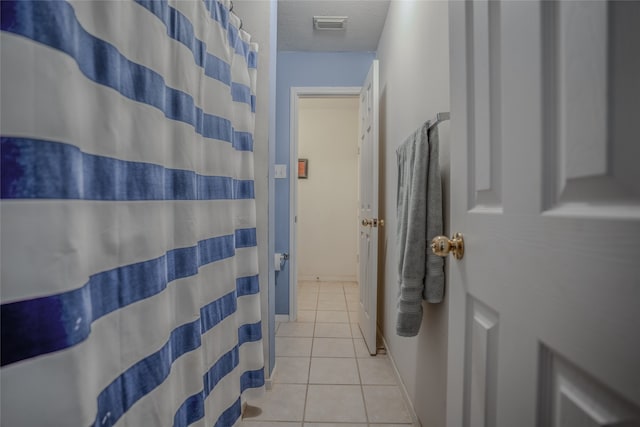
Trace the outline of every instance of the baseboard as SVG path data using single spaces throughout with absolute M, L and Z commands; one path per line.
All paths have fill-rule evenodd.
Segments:
M 356 276 L 328 276 L 322 275 L 312 276 L 298 275 L 298 281 L 313 282 L 313 281 L 332 282 L 356 282 L 357 280 Z
M 408 406 L 408 408 L 412 422 L 414 426 L 421 426 L 420 422 L 415 411 L 413 404 L 410 398 L 406 387 L 403 381 L 396 364 L 391 351 L 384 337 L 379 328 L 377 331 L 382 341 L 387 354 L 390 360 L 400 387 L 404 399 Z
M 273 386 L 273 379 L 275 378 L 275 374 L 277 366 L 277 362 L 276 362 L 269 378 L 265 379 L 265 386 L 266 390 L 271 390 Z
M 281 323 L 284 322 L 289 322 L 290 320 L 290 316 L 286 314 L 284 315 L 280 314 L 276 314 L 275 317 L 275 322 Z

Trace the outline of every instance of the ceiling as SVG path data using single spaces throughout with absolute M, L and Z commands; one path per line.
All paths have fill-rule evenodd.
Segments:
M 389 0 L 278 0 L 278 51 L 327 51 L 331 52 L 354 51 L 376 51 L 379 39 L 384 25 L 389 4 Z M 348 16 L 346 29 L 341 31 L 334 30 L 324 31 L 315 30 L 313 26 L 313 19 L 314 15 L 337 16 Z

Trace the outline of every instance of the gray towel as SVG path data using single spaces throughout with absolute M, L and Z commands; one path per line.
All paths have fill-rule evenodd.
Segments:
M 405 141 L 397 150 L 398 170 L 397 211 L 397 246 L 399 279 L 398 310 L 396 328 L 397 334 L 401 336 L 414 336 L 418 334 L 422 318 L 422 298 L 432 303 L 442 302 L 444 289 L 444 260 L 430 252 L 430 240 L 443 232 L 441 179 L 438 158 L 438 135 L 436 126 L 429 130 L 430 123 L 427 122 Z

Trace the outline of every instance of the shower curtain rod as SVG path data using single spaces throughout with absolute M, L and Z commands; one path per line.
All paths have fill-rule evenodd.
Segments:
M 440 112 L 436 114 L 436 116 L 435 120 L 430 123 L 429 129 L 435 126 L 441 122 L 445 121 L 450 119 L 450 112 Z

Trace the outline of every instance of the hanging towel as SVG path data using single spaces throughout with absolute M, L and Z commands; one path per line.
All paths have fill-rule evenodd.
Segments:
M 397 243 L 399 286 L 397 305 L 398 310 L 396 328 L 397 334 L 401 336 L 414 336 L 418 334 L 422 318 L 422 298 L 432 303 L 442 302 L 444 287 L 444 260 L 431 252 L 429 243 L 433 237 L 442 234 L 443 230 L 441 181 L 438 158 L 438 138 L 437 127 L 429 128 L 430 122 L 426 122 L 397 149 L 398 172 L 397 205 Z

